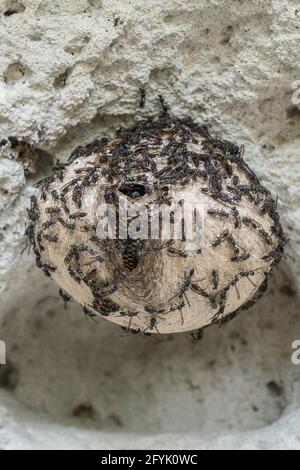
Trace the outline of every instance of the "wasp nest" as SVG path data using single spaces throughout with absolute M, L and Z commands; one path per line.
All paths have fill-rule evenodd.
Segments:
M 86 315 L 91 317 L 102 316 L 136 334 L 163 334 L 201 329 L 213 323 L 222 324 L 235 316 L 239 311 L 251 307 L 265 291 L 273 270 L 281 259 L 286 241 L 280 224 L 275 202 L 243 159 L 242 150 L 232 143 L 211 137 L 206 127 L 198 125 L 189 119 L 181 120 L 167 115 L 157 119 L 144 121 L 129 130 L 119 130 L 113 140 L 103 138 L 76 149 L 66 164 L 57 164 L 52 175 L 40 182 L 38 196 L 33 196 L 29 213 L 31 222 L 27 231 L 37 257 L 37 266 L 59 284 L 61 296 L 66 301 L 73 297 L 81 304 Z

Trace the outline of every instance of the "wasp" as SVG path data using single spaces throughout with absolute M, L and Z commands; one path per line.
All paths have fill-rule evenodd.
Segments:
M 283 230 L 280 224 L 281 223 L 275 223 L 271 228 L 271 232 L 273 235 L 277 235 L 279 238 L 283 238 L 284 234 L 283 236 Z
M 93 269 L 86 274 L 83 279 L 84 283 L 88 284 L 89 285 L 95 285 L 95 278 L 97 274 L 97 269 Z
M 100 253 L 95 253 L 97 252 L 90 251 L 90 253 L 92 256 L 92 260 L 87 263 L 84 264 L 84 266 L 88 266 L 92 264 L 97 262 L 102 263 L 106 260 L 105 259 Z
M 158 205 L 165 205 L 163 204 L 170 206 L 172 205 L 172 198 L 164 195 L 160 192 L 157 191 L 158 197 L 157 195 L 157 199 L 153 202 Z
M 126 312 L 121 311 L 119 316 L 125 316 L 129 317 L 129 324 L 127 328 L 127 330 L 131 330 L 131 328 L 133 317 L 134 317 L 138 316 L 139 312 L 132 309 L 127 309 L 129 310 L 125 311 Z
M 217 247 L 230 236 L 230 234 L 229 229 L 226 229 L 216 238 L 212 244 L 212 247 L 215 248 Z
M 43 264 L 40 256 L 37 256 L 36 259 L 36 266 L 40 269 L 44 268 L 43 267 Z
M 239 184 L 239 177 L 237 175 L 233 175 L 232 179 L 232 183 L 235 187 L 236 186 Z
M 74 188 L 72 196 L 72 200 L 75 202 L 76 206 L 80 209 L 82 205 L 82 186 L 77 184 L 76 184 L 75 188 Z
M 156 171 L 157 167 L 157 166 L 154 160 L 150 155 L 146 153 L 146 149 L 142 154 L 142 158 L 141 167 L 145 169 L 145 171 L 149 171 L 149 166 L 152 172 Z M 149 187 L 146 188 L 146 193 L 148 193 L 148 195 L 151 191 Z
M 217 292 L 213 292 L 209 294 L 208 295 L 209 296 L 205 295 L 203 296 L 208 298 L 211 305 L 212 309 L 216 309 L 217 307 L 218 294 Z M 207 294 L 207 292 L 205 293 Z
M 82 310 L 85 316 L 90 319 L 94 321 L 97 321 L 94 319 L 98 316 L 97 315 L 96 313 L 91 311 L 91 310 L 84 306 L 83 308 L 82 306 Z
M 271 251 L 266 255 L 261 258 L 264 261 L 269 261 L 273 259 L 274 261 L 274 265 L 278 264 L 282 256 L 284 249 L 284 248 L 280 243 L 276 249 Z
M 112 294 L 118 290 L 118 285 L 114 282 L 110 284 L 109 283 L 105 283 L 105 287 L 104 285 L 101 289 L 101 293 L 103 297 L 107 297 L 107 296 Z
M 57 267 L 49 265 L 50 264 L 43 264 L 43 268 L 42 268 L 47 277 L 50 277 L 51 275 L 51 273 L 53 273 L 57 271 Z
M 65 261 L 68 265 L 74 257 L 78 258 L 79 254 L 82 253 L 86 252 L 88 251 L 88 247 L 86 245 L 82 244 L 78 245 L 72 245 L 68 253 L 65 258 Z
M 220 305 L 222 305 L 226 303 L 227 295 L 230 288 L 233 284 L 232 285 L 232 281 L 230 281 L 229 284 L 224 287 L 219 293 L 219 299 Z
M 70 230 L 74 230 L 75 228 L 75 223 L 71 222 L 68 222 L 63 219 L 63 218 L 60 217 L 57 219 L 60 224 L 64 227 Z
M 76 283 L 81 284 L 81 277 L 75 272 L 74 271 L 73 267 L 69 265 L 67 269 L 69 274 Z
M 263 268 L 258 268 L 254 270 L 245 271 L 241 271 L 238 275 L 241 279 L 242 278 L 246 277 L 249 281 L 254 287 L 258 287 L 251 281 L 250 277 L 254 276 L 256 271 Z
M 36 255 L 36 256 L 40 256 L 40 254 L 36 246 L 34 236 L 34 226 L 30 224 L 25 230 L 24 236 L 27 237 L 24 244 L 24 247 L 21 252 L 21 256 L 28 248 L 28 254 L 30 251 L 32 246 L 33 248 L 33 250 Z
M 145 309 L 144 307 L 145 312 L 152 314 L 162 314 L 166 312 L 166 309 L 165 309 L 161 307 L 151 307 L 145 306 Z
M 171 256 L 176 256 L 184 258 L 186 258 L 188 257 L 187 253 L 181 250 L 179 250 L 171 246 L 171 245 L 175 243 L 173 240 L 171 243 L 169 242 L 168 241 L 169 245 L 167 249 L 167 253 Z
M 185 306 L 185 304 L 183 300 L 182 301 L 178 303 L 171 306 L 168 312 L 168 313 L 171 312 L 178 310 L 182 310 Z
M 61 297 L 64 302 L 64 306 L 66 310 L 67 304 L 67 303 L 71 301 L 71 297 L 65 293 L 64 293 L 62 289 L 60 289 L 59 292 L 60 297 Z
M 109 187 L 105 189 L 104 196 L 105 202 L 108 204 L 115 204 L 118 202 L 118 198 L 114 191 L 115 190 L 111 187 Z
M 220 199 L 221 201 L 230 203 L 239 202 L 241 199 L 240 195 L 235 195 L 224 193 L 226 192 L 207 190 L 212 193 L 211 194 L 214 199 Z
M 50 228 L 56 224 L 56 221 L 52 219 L 47 221 L 42 224 L 42 231 L 44 231 Z
M 233 251 L 234 255 L 237 256 L 239 255 L 239 248 L 237 248 L 237 244 L 235 240 L 232 236 L 233 235 L 229 235 L 226 240 L 230 247 Z
M 219 281 L 220 279 L 218 271 L 214 269 L 215 270 L 212 270 L 211 276 L 212 280 L 211 280 L 213 288 L 214 289 L 216 290 L 217 289 L 219 285 Z
M 97 225 L 93 224 L 90 224 L 82 226 L 80 230 L 83 232 L 95 232 L 97 228 Z
M 197 294 L 201 295 L 203 297 L 209 298 L 209 294 L 196 283 L 196 282 L 200 282 L 204 280 L 204 279 L 199 280 L 201 281 L 194 281 L 193 283 L 192 279 L 195 273 L 195 269 L 191 269 L 190 272 L 185 274 L 184 282 L 183 283 L 180 288 L 178 295 L 181 300 L 184 296 L 189 306 L 191 306 L 186 294 L 189 289 L 190 289 Z
M 65 195 L 71 187 L 77 184 L 81 181 L 81 178 L 77 178 L 79 177 L 75 178 L 74 178 L 62 187 L 61 191 L 63 195 Z
M 144 88 L 140 88 L 140 108 L 144 108 L 145 107 L 146 93 L 145 89 Z
M 243 159 L 245 151 L 245 147 L 244 144 L 242 144 L 239 149 L 239 156 L 242 160 Z
M 277 207 L 277 204 L 278 198 L 275 203 L 272 198 L 267 198 L 267 199 L 259 209 L 260 216 L 261 215 L 263 215 L 267 213 L 271 214 L 275 211 Z
M 222 192 L 219 197 L 222 201 L 232 203 L 236 202 L 240 202 L 241 200 L 241 195 L 239 194 L 238 193 L 233 195 Z
M 87 216 L 87 213 L 85 212 L 76 212 L 78 213 L 71 214 L 70 213 L 69 218 L 75 220 L 73 219 L 78 219 L 83 218 Z
M 61 213 L 61 209 L 58 207 L 48 207 L 45 212 L 52 215 L 56 214 L 60 214 Z
M 160 336 L 160 333 L 158 329 L 158 322 L 157 318 L 153 317 L 149 319 L 148 326 L 146 328 L 143 332 L 144 334 L 148 330 L 153 331 L 151 330 L 156 330 L 156 331 Z
M 49 235 L 45 234 L 47 235 L 43 235 L 44 239 L 46 239 L 48 242 L 53 243 L 57 243 L 59 241 L 59 237 L 56 235 Z
M 38 206 L 37 197 L 34 195 L 32 195 L 31 198 L 31 207 L 29 211 L 28 209 L 28 214 L 30 219 L 35 222 L 35 221 L 39 220 L 40 215 L 40 211 Z
M 184 296 L 189 306 L 190 306 L 189 300 L 188 299 L 186 293 L 191 286 L 192 280 L 192 278 L 194 274 L 194 269 L 192 269 L 188 272 L 190 273 L 185 273 L 184 281 L 183 282 L 179 290 L 178 294 L 175 295 L 171 300 L 177 296 L 181 299 Z
M 43 245 L 42 244 L 42 235 L 43 231 L 39 231 L 37 234 L 36 238 L 39 250 L 41 251 L 45 251 L 45 249 Z
M 233 262 L 242 262 L 247 260 L 248 258 L 249 260 L 250 254 L 248 253 L 244 253 L 240 255 L 235 255 L 230 258 L 230 261 Z
M 230 210 L 232 216 L 234 217 L 235 221 L 234 225 L 236 229 L 239 228 L 241 228 L 241 220 L 239 216 L 239 212 L 237 208 L 236 207 L 232 207 Z
M 229 290 L 231 287 L 235 287 L 238 299 L 240 299 L 240 294 L 237 285 L 240 279 L 239 275 L 237 274 L 229 281 L 228 285 L 223 288 L 220 295 L 220 299 L 222 304 L 225 303 L 227 296 L 227 294 Z
M 62 193 L 60 196 L 61 203 L 64 210 L 68 215 L 70 212 L 70 210 L 67 204 L 67 202 L 64 195 Z
M 49 176 L 41 180 L 35 184 L 35 187 L 41 187 L 41 195 L 43 200 L 46 201 L 47 197 L 47 192 L 49 188 L 55 181 L 55 177 L 53 176 Z
M 181 301 L 174 305 L 172 305 L 167 313 L 173 312 L 177 310 L 181 311 L 180 312 L 181 318 L 181 324 L 183 325 L 184 323 L 183 310 L 185 306 L 185 303 L 182 299 Z
M 51 277 L 51 273 L 46 269 L 42 269 L 42 271 L 43 271 L 45 276 L 50 278 Z
M 55 166 L 53 167 L 53 171 L 58 171 L 65 170 L 68 165 L 67 163 L 62 163 L 58 160 L 57 159 Z
M 101 303 L 100 305 L 98 301 L 98 307 L 97 309 L 99 313 L 103 316 L 108 316 L 112 313 L 116 312 L 120 310 L 120 306 L 113 302 L 107 299 L 102 299 Z
M 93 295 L 95 299 L 98 303 L 102 301 L 102 296 L 100 294 L 99 288 L 97 287 L 93 287 L 91 290 Z
M 206 170 L 209 176 L 209 183 L 208 181 L 209 189 L 212 190 L 213 192 L 220 193 L 222 190 L 222 181 L 217 170 L 211 166 L 206 165 Z
M 100 244 L 102 243 L 102 239 L 101 239 L 96 235 L 92 235 L 92 236 L 89 240 L 95 243 Z M 108 254 L 112 254 L 113 253 L 110 248 L 110 253 Z M 109 250 L 109 248 L 106 249 Z
M 193 331 L 189 336 L 189 339 L 193 342 L 197 342 L 203 339 L 204 329 L 202 329 L 204 328 Z
M 245 174 L 251 182 L 258 182 L 258 180 L 257 178 L 253 172 L 245 162 L 246 161 L 239 161 L 239 163 L 243 170 Z M 244 154 L 244 145 L 242 149 L 242 146 L 240 152 L 240 158 L 243 158 L 242 153 Z
M 220 315 L 223 315 L 225 311 L 226 305 L 221 305 L 221 306 L 217 312 L 216 312 L 212 318 L 212 321 L 214 321 L 218 320 Z
M 248 217 L 242 217 L 241 222 L 242 220 L 242 223 L 249 227 L 250 227 L 255 230 L 257 230 L 260 225 L 259 223 L 252 219 Z
M 56 190 L 52 190 L 54 191 L 51 191 L 51 195 L 54 201 L 56 202 L 60 200 L 60 198 L 57 191 Z
M 102 303 L 97 299 L 95 299 L 93 303 L 93 308 L 101 315 L 106 317 L 110 315 L 110 313 L 107 309 L 103 307 Z
M 168 114 L 168 107 L 162 95 L 159 95 L 159 100 L 162 110 L 162 114 L 163 116 Z
M 225 218 L 225 219 L 229 218 L 230 214 L 227 212 L 223 210 L 219 210 L 209 209 L 207 212 L 208 214 L 213 216 L 216 217 Z
M 258 233 L 262 236 L 266 243 L 270 246 L 273 244 L 272 238 L 270 236 L 265 230 L 261 228 L 262 229 L 259 229 Z

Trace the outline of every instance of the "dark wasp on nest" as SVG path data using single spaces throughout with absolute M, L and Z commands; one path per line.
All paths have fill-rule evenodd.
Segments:
M 67 299 L 70 295 L 80 303 L 91 318 L 102 316 L 126 329 L 146 335 L 171 333 L 202 329 L 213 323 L 220 325 L 231 319 L 240 311 L 251 307 L 263 294 L 273 271 L 279 264 L 287 241 L 281 227 L 275 201 L 243 159 L 243 149 L 230 142 L 212 137 L 206 127 L 195 123 L 190 118 L 180 119 L 168 114 L 165 108 L 162 117 L 140 121 L 132 128 L 118 131 L 114 139 L 103 138 L 77 148 L 72 154 L 66 164 L 56 166 L 53 175 L 40 182 L 38 195 L 32 197 L 27 234 L 34 248 L 38 267 L 58 283 Z M 188 228 L 195 225 L 195 213 L 201 222 L 200 237 L 192 243 L 186 232 Z M 167 238 L 162 237 L 162 206 L 166 211 L 170 227 Z M 115 217 L 101 222 L 108 210 L 99 216 L 99 207 L 104 203 L 114 211 Z M 186 220 L 181 209 L 192 208 L 194 218 Z M 159 222 L 159 230 L 153 233 L 151 222 L 156 218 Z M 104 227 L 110 227 L 114 236 L 103 236 Z M 181 236 L 174 236 L 175 223 L 181 230 Z M 141 207 L 148 217 L 141 218 Z

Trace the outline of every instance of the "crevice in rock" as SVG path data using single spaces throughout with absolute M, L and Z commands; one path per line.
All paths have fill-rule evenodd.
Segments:
M 13 85 L 24 78 L 25 76 L 29 74 L 29 70 L 24 64 L 19 61 L 17 62 L 11 63 L 7 68 L 4 74 L 4 82 L 9 85 Z
M 17 388 L 19 381 L 19 373 L 18 368 L 11 363 L 7 363 L 3 368 L 0 368 L 0 388 L 2 388 L 9 391 L 13 391 Z
M 15 14 L 24 12 L 25 8 L 25 5 L 17 1 L 11 1 L 8 5 L 6 11 L 4 12 L 4 16 L 7 17 L 9 17 Z
M 89 42 L 90 42 L 91 36 L 90 34 L 86 34 L 76 37 L 74 37 L 64 48 L 65 52 L 70 53 L 72 56 L 76 53 L 80 53 Z
M 53 85 L 55 89 L 59 89 L 64 88 L 67 84 L 69 78 L 73 70 L 73 68 L 72 67 L 68 67 L 65 71 L 58 75 L 55 79 Z
M 36 179 L 42 178 L 45 174 L 51 170 L 54 164 L 54 157 L 49 153 L 27 142 L 12 136 L 8 138 L 10 156 L 17 160 L 21 162 L 24 168 L 25 175 L 29 181 Z
M 288 119 L 295 120 L 300 120 L 300 108 L 298 106 L 294 105 L 288 107 L 286 111 L 287 117 Z

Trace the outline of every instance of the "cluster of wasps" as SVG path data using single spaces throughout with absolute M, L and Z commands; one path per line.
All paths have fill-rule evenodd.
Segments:
M 133 199 L 155 192 L 155 201 L 168 204 L 168 188 L 175 186 L 184 187 L 197 181 L 203 183 L 201 191 L 222 205 L 221 209 L 212 208 L 207 211 L 208 216 L 226 221 L 231 220 L 235 231 L 244 226 L 256 232 L 269 250 L 261 261 L 271 262 L 271 271 L 279 264 L 287 242 L 282 229 L 277 211 L 277 202 L 259 182 L 256 176 L 243 159 L 243 149 L 229 142 L 212 138 L 206 127 L 195 123 L 190 118 L 180 119 L 169 115 L 165 107 L 162 117 L 140 122 L 129 130 L 120 129 L 113 141 L 103 138 L 84 146 L 79 146 L 72 154 L 67 163 L 55 165 L 53 175 L 47 177 L 37 184 L 41 200 L 53 202 L 46 210 L 48 218 L 37 231 L 36 227 L 40 217 L 38 198 L 34 195 L 31 199 L 31 206 L 28 212 L 30 223 L 25 231 L 36 255 L 36 265 L 50 278 L 57 268 L 43 261 L 44 243 L 59 244 L 59 225 L 72 232 L 76 230 L 77 222 L 86 218 L 87 214 L 82 206 L 82 199 L 86 189 L 97 184 L 100 179 L 105 179 L 107 184 L 104 196 L 107 203 L 118 205 L 118 190 Z M 202 288 L 199 280 L 195 280 L 193 268 L 184 271 L 182 283 L 168 308 L 145 306 L 145 312 L 152 315 L 145 329 L 132 329 L 132 319 L 142 313 L 131 309 L 125 311 L 107 297 L 118 289 L 118 282 L 100 284 L 96 279 L 97 270 L 93 264 L 104 262 L 109 254 L 109 245 L 103 254 L 85 244 L 72 246 L 64 259 L 68 272 L 75 282 L 88 284 L 94 298 L 93 309 L 105 317 L 114 314 L 128 317 L 128 326 L 124 331 L 137 335 L 149 335 L 153 332 L 159 333 L 159 323 L 163 315 L 172 311 L 179 310 L 184 321 L 183 309 L 189 302 L 188 295 L 189 291 L 206 298 L 212 308 L 216 310 L 212 322 L 222 324 L 232 318 L 241 310 L 251 307 L 266 290 L 271 272 L 262 273 L 264 280 L 252 299 L 237 310 L 223 318 L 228 292 L 235 288 L 239 297 L 238 283 L 243 277 L 250 281 L 256 270 L 241 269 L 220 289 L 220 276 L 217 269 L 212 269 L 209 280 L 212 290 Z M 249 253 L 240 249 L 231 231 L 227 228 L 217 235 L 211 245 L 215 249 L 226 242 L 231 251 L 230 262 L 239 265 L 251 258 Z M 136 267 L 143 252 L 142 242 L 129 240 L 125 242 L 110 241 L 123 255 L 125 270 L 132 270 Z M 270 234 L 253 218 L 240 215 L 237 207 L 244 197 L 256 208 L 260 215 L 268 215 L 273 221 Z M 87 164 L 84 168 L 76 170 L 76 176 L 64 184 L 60 193 L 55 188 L 55 182 L 64 183 L 65 170 L 79 158 L 86 157 L 97 153 L 96 164 Z M 187 258 L 187 253 L 182 249 L 176 249 L 172 240 L 166 243 L 152 244 L 153 252 L 166 249 L 169 256 Z M 91 270 L 83 273 L 80 259 L 83 252 L 91 257 Z M 202 149 L 200 154 L 190 150 L 188 143 L 196 143 L 195 134 L 202 137 Z M 85 231 L 91 235 L 90 241 L 97 242 L 96 226 L 85 224 Z M 246 176 L 247 184 L 234 172 L 235 167 Z M 202 330 L 197 330 L 191 337 L 195 340 L 202 338 Z M 85 306 L 84 313 L 93 319 L 96 314 Z M 69 295 L 60 290 L 60 294 L 66 304 L 70 299 Z M 68 204 L 70 198 L 77 211 L 72 212 Z M 166 162 L 163 168 L 158 167 L 159 158 Z M 274 249 L 272 236 L 276 236 L 278 243 Z M 140 179 L 137 184 L 136 177 L 137 173 Z M 142 93 L 141 102 L 145 99 Z

